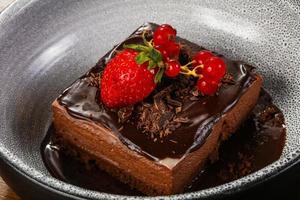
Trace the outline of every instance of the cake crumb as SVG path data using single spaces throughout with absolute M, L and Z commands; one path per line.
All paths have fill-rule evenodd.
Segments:
M 118 121 L 122 123 L 127 122 L 125 121 L 129 120 L 132 115 L 132 114 L 134 107 L 132 106 L 129 106 L 119 109 L 118 114 Z

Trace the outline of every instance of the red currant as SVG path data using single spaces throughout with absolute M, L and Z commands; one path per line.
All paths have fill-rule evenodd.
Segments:
M 162 56 L 165 61 L 169 59 L 169 56 L 167 51 L 165 47 L 165 46 L 160 45 L 156 45 L 155 48 L 156 49 L 160 52 Z
M 200 51 L 194 55 L 195 66 L 202 65 L 205 61 L 214 56 L 215 55 L 211 52 L 207 50 L 204 50 Z
M 160 25 L 154 32 L 153 37 L 153 41 L 155 45 L 163 45 L 169 41 L 172 40 L 174 40 L 176 35 L 176 29 L 175 29 L 171 26 L 167 24 L 162 24 L 164 25 Z
M 156 29 L 168 32 L 170 34 L 175 36 L 177 34 L 177 30 L 170 25 L 168 24 L 163 24 L 161 25 Z
M 167 61 L 166 64 L 166 69 L 165 74 L 169 77 L 176 77 L 179 73 L 181 68 L 180 67 L 180 63 L 178 61 L 174 60 L 169 60 L 171 61 Z
M 226 65 L 224 61 L 221 58 L 217 57 L 212 57 L 210 58 L 204 62 L 204 68 L 202 69 L 202 73 L 204 77 L 215 80 L 219 81 L 219 80 L 223 78 L 226 72 Z
M 169 41 L 169 42 L 163 45 L 155 45 L 155 49 L 156 49 L 160 52 L 163 57 L 164 60 L 166 61 L 172 59 L 177 59 L 179 55 L 180 51 L 180 45 L 177 43 L 173 41 Z
M 179 55 L 180 51 L 180 45 L 177 43 L 173 41 L 169 41 L 169 42 L 165 44 L 166 50 L 168 54 L 168 57 L 172 59 L 177 59 Z
M 214 80 L 211 80 L 206 78 L 202 78 L 198 80 L 197 85 L 198 90 L 204 95 L 213 95 L 217 92 L 218 88 L 218 82 Z

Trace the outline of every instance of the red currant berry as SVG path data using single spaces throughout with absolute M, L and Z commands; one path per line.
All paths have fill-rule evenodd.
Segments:
M 198 80 L 197 85 L 198 90 L 204 95 L 213 95 L 217 92 L 218 88 L 218 83 L 217 81 L 204 78 L 202 78 Z
M 218 81 L 223 78 L 226 72 L 226 65 L 224 61 L 221 58 L 217 57 L 212 57 L 210 58 L 204 62 L 204 68 L 202 69 L 202 73 L 204 77 L 206 77 L 210 79 L 216 80 Z
M 164 34 L 157 32 L 155 32 L 153 36 L 153 39 L 154 45 L 164 45 L 168 40 L 168 36 Z
M 171 40 L 174 40 L 176 35 L 176 29 L 175 29 L 171 26 L 167 24 L 162 24 L 164 25 L 159 26 L 155 31 L 153 35 L 153 41 L 155 45 L 162 45 L 166 43 Z
M 195 66 L 202 65 L 205 61 L 214 56 L 215 55 L 211 52 L 207 50 L 204 50 L 200 51 L 194 55 Z
M 169 41 L 169 42 L 165 44 L 166 50 L 168 54 L 168 57 L 172 59 L 177 59 L 179 55 L 180 51 L 180 45 L 177 43 L 173 41 Z
M 169 56 L 167 51 L 165 47 L 165 46 L 160 45 L 156 45 L 155 48 L 157 50 L 160 52 L 163 58 L 164 61 L 165 59 L 165 61 L 169 59 Z
M 169 77 L 176 77 L 180 72 L 180 63 L 178 61 L 172 60 L 167 62 L 166 63 L 166 69 L 165 74 Z
M 167 32 L 173 35 L 176 35 L 177 34 L 177 30 L 170 25 L 168 24 L 163 24 L 159 26 L 158 29 L 158 30 L 162 30 Z

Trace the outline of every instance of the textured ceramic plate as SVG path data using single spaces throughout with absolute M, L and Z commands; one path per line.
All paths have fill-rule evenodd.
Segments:
M 287 142 L 281 160 L 253 174 L 233 182 L 213 188 L 193 193 L 171 196 L 175 199 L 215 196 L 246 188 L 276 174 L 294 163 L 299 159 L 300 133 L 300 69 L 300 3 L 295 0 L 254 1 L 234 0 L 211 0 L 207 1 L 187 0 L 176 1 L 168 0 L 164 1 L 156 0 L 147 1 L 129 0 L 88 0 L 63 0 L 59 1 L 51 0 L 35 0 L 29 1 L 21 0 L 14 3 L 0 15 L 0 122 L 0 140 L 1 172 L 7 174 L 12 171 L 14 175 L 9 178 L 11 184 L 25 180 L 30 180 L 28 184 L 38 186 L 57 195 L 66 197 L 79 199 L 84 198 L 95 199 L 108 198 L 112 199 L 121 197 L 87 190 L 64 183 L 51 177 L 43 165 L 40 154 L 40 145 L 51 122 L 51 115 L 50 104 L 63 89 L 88 69 L 95 64 L 98 59 L 115 44 L 121 41 L 140 25 L 145 22 L 150 21 L 158 23 L 170 23 L 176 27 L 179 35 L 190 40 L 231 58 L 243 60 L 257 67 L 265 79 L 264 85 L 271 93 L 275 102 L 284 112 L 287 124 Z

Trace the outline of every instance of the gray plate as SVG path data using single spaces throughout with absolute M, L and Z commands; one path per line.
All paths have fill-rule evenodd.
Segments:
M 299 133 L 300 123 L 300 70 L 300 3 L 295 0 L 275 0 L 271 1 L 251 0 L 209 0 L 205 1 L 189 0 L 174 1 L 170 0 L 163 1 L 157 0 L 148 1 L 128 0 L 119 1 L 115 0 L 63 0 L 59 1 L 49 0 L 37 1 L 18 0 L 0 15 L 0 122 L 0 152 L 1 160 L 8 166 L 31 180 L 33 184 L 38 184 L 62 195 L 66 194 L 70 196 L 85 197 L 92 199 L 108 198 L 113 199 L 121 196 L 105 194 L 76 187 L 57 180 L 51 177 L 43 165 L 40 154 L 40 145 L 51 122 L 51 113 L 50 104 L 64 88 L 95 64 L 98 59 L 115 44 L 121 41 L 140 25 L 145 22 L 150 21 L 158 23 L 170 23 L 176 27 L 179 35 L 190 40 L 231 58 L 243 60 L 257 67 L 265 79 L 265 86 L 273 96 L 276 104 L 282 109 L 286 117 L 288 133 L 284 153 L 280 160 L 255 173 L 231 183 L 193 193 L 172 196 L 173 199 L 214 196 L 233 192 L 250 186 L 276 174 L 296 162 L 300 155 L 300 137 Z

